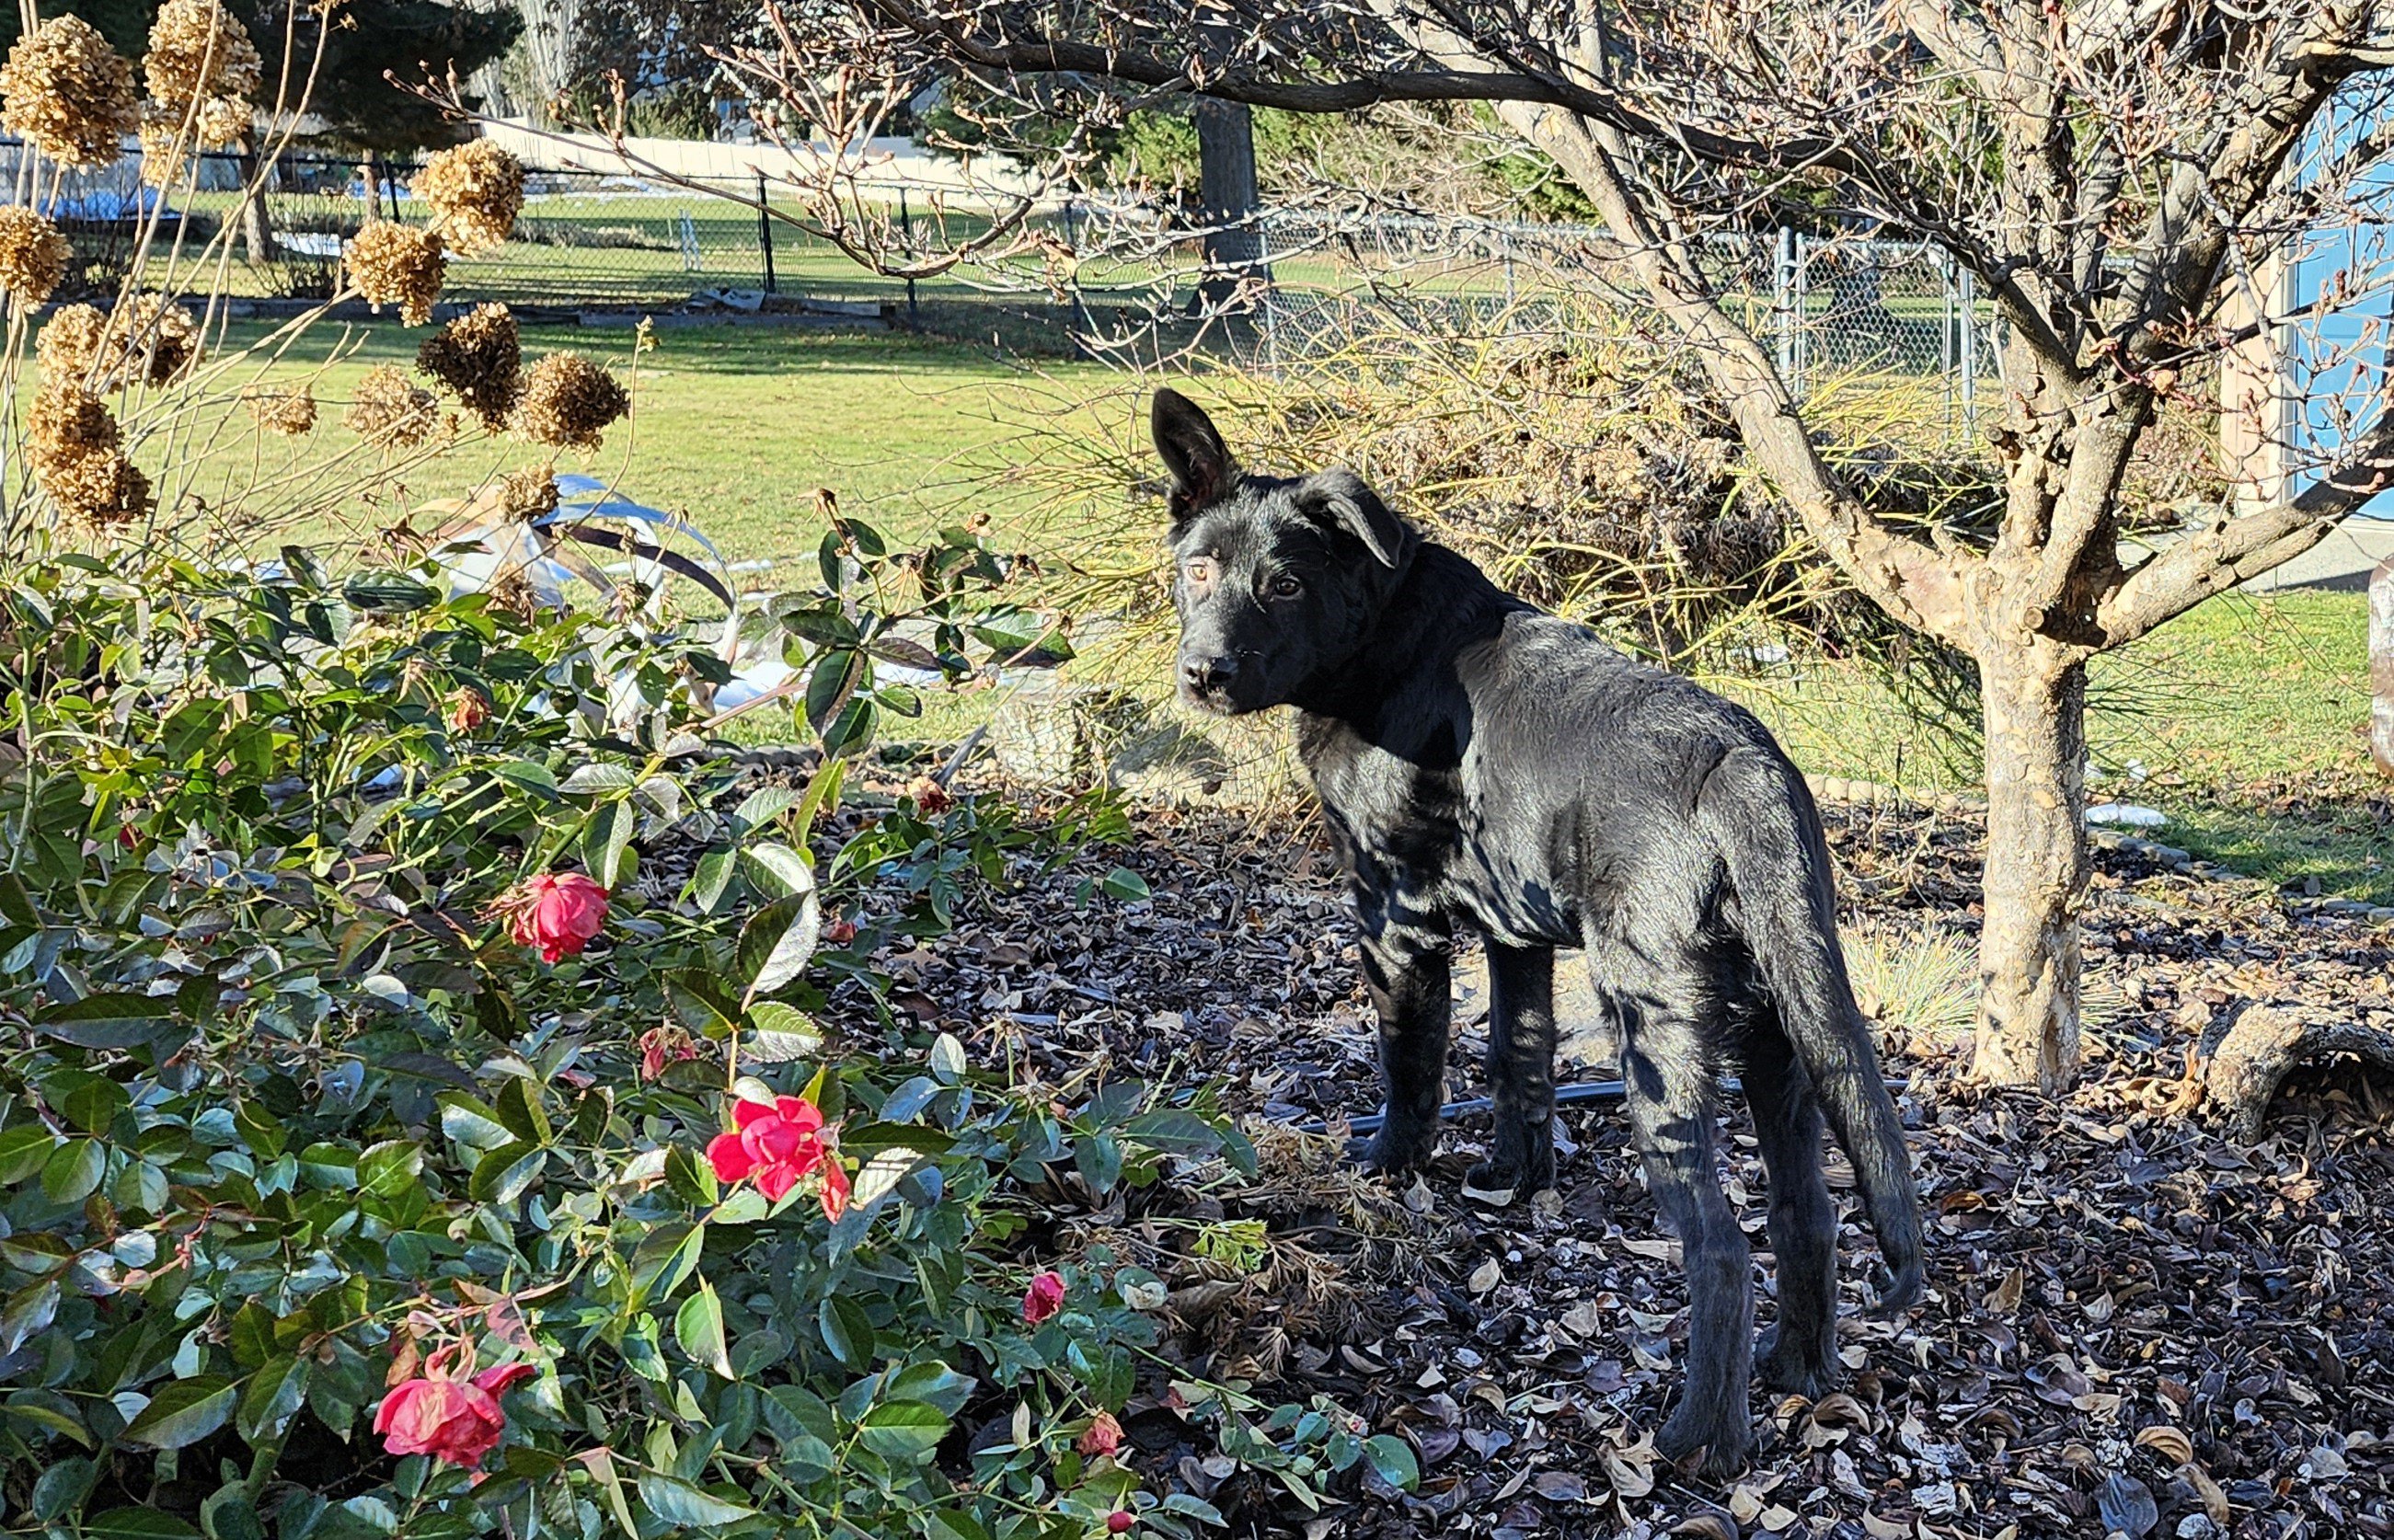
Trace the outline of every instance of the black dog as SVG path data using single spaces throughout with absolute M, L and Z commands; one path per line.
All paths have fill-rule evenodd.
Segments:
M 1767 1231 L 1779 1266 L 1779 1324 L 1759 1347 L 1768 1385 L 1817 1396 L 1835 1384 L 1835 1218 L 1821 1165 L 1822 1112 L 1849 1157 L 1886 1263 L 1882 1307 L 1896 1310 L 1917 1297 L 1922 1283 L 1920 1224 L 1904 1145 L 1836 939 L 1830 856 L 1805 782 L 1763 726 L 1742 707 L 1609 650 L 1591 633 L 1502 591 L 1464 557 L 1423 539 L 1349 471 L 1283 480 L 1242 473 L 1205 414 L 1176 391 L 1157 391 L 1151 429 L 1169 471 L 1182 698 L 1221 715 L 1287 704 L 1361 912 L 1364 968 L 1379 1018 L 1387 1121 L 1365 1157 L 1385 1170 L 1418 1166 L 1433 1152 L 1450 1023 L 1449 943 L 1458 921 L 1485 936 L 1493 994 L 1487 1068 L 1497 1112 L 1493 1156 L 1469 1177 L 1474 1188 L 1533 1192 L 1552 1181 L 1552 948 L 1584 947 L 1599 997 L 1621 1029 L 1628 1112 L 1656 1203 L 1684 1245 L 1691 1310 L 1688 1386 L 1656 1441 L 1666 1456 L 1729 1470 L 1744 1459 L 1753 1325 L 1749 1247 L 1718 1186 L 1713 1136 L 1716 1070 L 1740 1067 L 1770 1182 Z

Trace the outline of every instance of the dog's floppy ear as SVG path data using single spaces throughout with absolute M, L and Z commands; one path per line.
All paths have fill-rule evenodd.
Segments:
M 1195 402 L 1169 388 L 1156 389 L 1151 410 L 1151 433 L 1156 449 L 1175 481 L 1169 499 L 1171 517 L 1177 524 L 1226 495 L 1239 477 L 1239 468 L 1209 417 Z
M 1336 468 L 1315 474 L 1298 491 L 1298 505 L 1309 516 L 1324 520 L 1357 537 L 1382 565 L 1396 569 L 1418 537 L 1409 524 L 1387 507 L 1368 484 L 1351 470 Z

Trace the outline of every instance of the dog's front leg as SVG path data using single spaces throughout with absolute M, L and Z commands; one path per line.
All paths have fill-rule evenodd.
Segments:
M 1553 1185 L 1555 1169 L 1552 1122 L 1554 1111 L 1553 1067 L 1556 1044 L 1551 948 L 1508 946 L 1491 941 L 1488 949 L 1492 991 L 1487 1071 L 1495 1112 L 1493 1157 L 1471 1170 L 1466 1187 L 1479 1193 L 1528 1196 Z
M 1390 1173 L 1426 1165 L 1436 1146 L 1451 1020 L 1449 937 L 1442 932 L 1395 924 L 1373 927 L 1368 923 L 1361 949 L 1363 968 L 1378 1018 L 1379 1046 L 1386 1099 L 1382 1127 L 1361 1154 L 1365 1164 Z

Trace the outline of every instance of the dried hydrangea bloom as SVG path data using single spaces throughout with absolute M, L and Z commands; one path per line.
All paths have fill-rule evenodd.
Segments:
M 204 121 L 208 106 L 232 99 L 254 99 L 262 82 L 262 58 L 243 26 L 217 0 L 163 0 L 149 36 L 142 68 L 151 98 L 179 112 L 201 103 Z M 202 138 L 203 144 L 230 142 Z
M 108 320 L 106 313 L 86 303 L 61 307 L 53 312 L 35 337 L 36 360 L 45 381 L 55 384 L 83 381 L 94 374 L 107 338 Z
M 246 393 L 245 401 L 254 420 L 267 432 L 288 437 L 302 437 L 313 431 L 319 412 L 311 388 L 303 385 L 294 388 L 256 388 Z
M 428 391 L 414 384 L 400 368 L 390 365 L 377 365 L 366 372 L 343 418 L 348 427 L 362 438 L 384 449 L 414 449 L 430 441 L 441 428 L 436 398 Z
M 140 176 L 144 183 L 163 189 L 176 182 L 189 160 L 189 144 L 184 132 L 184 113 L 157 101 L 144 101 L 139 109 Z
M 556 511 L 559 504 L 559 495 L 552 469 L 546 466 L 535 468 L 506 473 L 501 477 L 496 490 L 500 507 L 507 518 L 523 522 L 533 522 Z
M 490 432 L 501 431 L 517 404 L 521 387 L 520 340 L 517 322 L 506 306 L 491 302 L 450 322 L 420 345 L 417 368 L 451 389 Z
M 165 386 L 183 375 L 198 362 L 203 351 L 200 328 L 188 309 L 161 295 L 147 292 L 135 297 L 129 319 L 117 329 L 128 374 L 138 374 L 153 386 Z
M 351 279 L 362 296 L 375 305 L 396 304 L 406 325 L 428 323 L 445 280 L 445 258 L 440 235 L 389 220 L 376 220 L 364 226 L 345 246 L 344 258 Z
M 524 204 L 524 169 L 516 156 L 488 139 L 477 139 L 434 155 L 410 184 L 412 192 L 434 210 L 434 223 L 455 252 L 493 251 L 506 242 Z
M 538 443 L 589 452 L 600 447 L 602 429 L 627 414 L 631 404 L 628 393 L 608 370 L 577 352 L 566 351 L 545 356 L 527 375 L 517 415 L 517 428 L 527 438 Z
M 50 220 L 29 207 L 12 205 L 0 208 L 0 286 L 22 309 L 43 303 L 62 281 L 73 249 Z
M 36 483 L 68 516 L 96 528 L 123 524 L 148 511 L 150 490 L 146 477 L 123 452 L 121 430 L 105 405 L 89 391 L 71 383 L 46 385 L 35 397 L 27 417 L 27 458 Z
M 0 127 L 22 137 L 45 153 L 68 165 L 97 166 L 112 163 L 119 153 L 122 136 L 137 129 L 138 116 L 130 67 L 89 23 L 70 14 L 55 18 L 19 38 L 0 70 Z

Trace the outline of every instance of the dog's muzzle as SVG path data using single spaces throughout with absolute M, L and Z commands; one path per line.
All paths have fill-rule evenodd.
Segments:
M 1241 671 L 1238 658 L 1229 654 L 1183 654 L 1179 658 L 1177 669 L 1179 689 L 1185 700 L 1204 709 L 1226 716 L 1241 709 L 1234 693 Z

